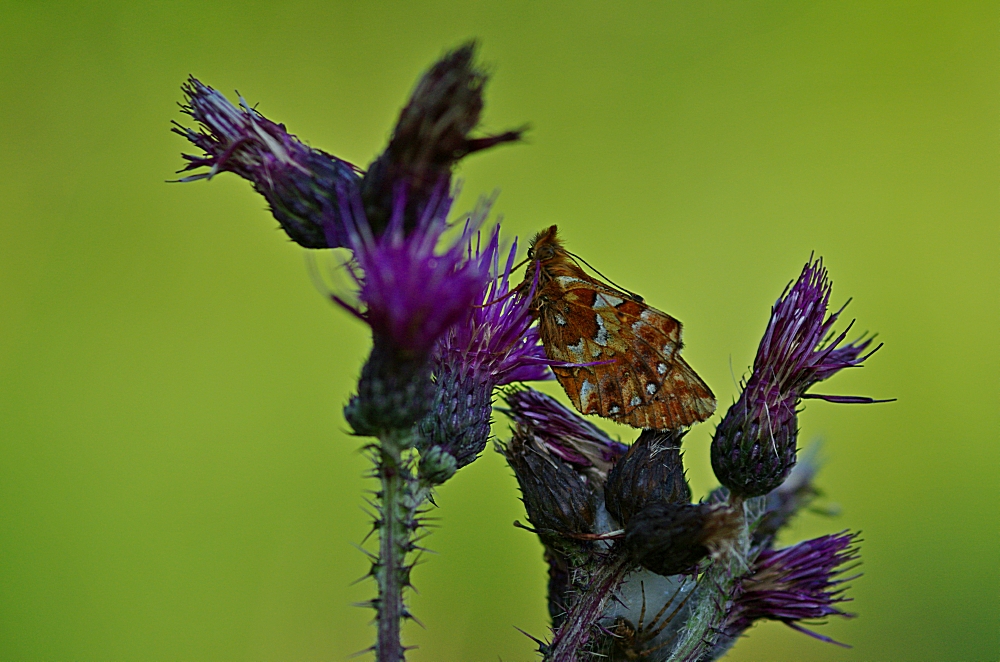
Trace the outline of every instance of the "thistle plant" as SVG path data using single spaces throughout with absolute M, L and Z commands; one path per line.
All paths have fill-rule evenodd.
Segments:
M 452 172 L 457 162 L 469 154 L 521 138 L 522 130 L 473 137 L 481 115 L 486 74 L 474 62 L 475 44 L 469 43 L 449 52 L 423 75 L 401 113 L 388 145 L 366 170 L 308 146 L 241 100 L 239 107 L 193 77 L 183 88 L 187 98 L 181 109 L 200 125 L 200 131 L 178 125 L 174 129 L 202 152 L 187 156 L 184 171 L 199 171 L 180 181 L 207 179 L 227 170 L 245 178 L 268 202 L 274 216 L 291 239 L 307 249 L 347 248 L 352 258 L 343 265 L 352 285 L 345 291 L 330 291 L 330 300 L 371 327 L 372 348 L 344 414 L 355 435 L 374 438 L 368 445 L 379 487 L 372 501 L 379 544 L 370 571 L 379 589 L 370 606 L 375 609 L 379 635 L 373 649 L 378 660 L 401 661 L 406 653 L 400 639 L 400 621 L 412 617 L 405 600 L 426 503 L 435 488 L 478 457 L 488 443 L 493 387 L 516 381 L 544 378 L 547 363 L 523 303 L 505 296 L 517 243 L 502 257 L 498 226 L 484 238 L 481 231 L 489 211 L 489 200 L 459 220 L 448 220 L 454 198 Z
M 773 619 L 827 642 L 837 643 L 801 624 L 831 616 L 851 616 L 838 606 L 847 600 L 844 583 L 857 575 L 844 577 L 858 558 L 857 535 L 847 531 L 776 549 L 776 536 L 817 494 L 813 481 L 818 468 L 814 455 L 797 464 L 798 415 L 803 399 L 814 398 L 837 403 L 873 403 L 881 401 L 859 396 L 813 395 L 806 390 L 846 368 L 860 366 L 877 348 L 865 336 L 845 344 L 847 330 L 837 333 L 832 330 L 842 311 L 826 312 L 832 288 L 821 260 L 810 258 L 797 279 L 775 303 L 749 378 L 742 385 L 740 395 L 715 430 L 711 448 L 713 469 L 723 486 L 695 504 L 684 476 L 682 445 L 685 430 L 643 430 L 627 451 L 616 456 L 609 470 L 598 472 L 574 459 L 582 451 L 572 410 L 531 391 L 511 391 L 506 395 L 513 424 L 513 441 L 502 449 L 519 482 L 530 522 L 536 527 L 551 569 L 549 596 L 553 635 L 538 642 L 544 660 L 570 661 L 600 654 L 614 660 L 713 660 L 722 656 L 754 623 Z M 547 462 L 528 467 L 522 459 L 526 438 Z M 538 503 L 560 501 L 540 516 Z M 552 486 L 572 483 L 576 494 Z M 562 529 L 552 525 L 551 514 L 558 513 Z M 579 480 L 555 479 L 575 471 Z M 538 480 L 539 465 L 550 478 Z M 614 442 L 607 437 L 602 442 L 609 450 Z
M 527 516 L 525 527 L 539 537 L 549 569 L 548 596 L 551 631 L 537 636 L 539 654 L 546 660 L 570 661 L 602 655 L 611 659 L 710 660 L 718 658 L 758 620 L 776 620 L 830 642 L 801 623 L 841 615 L 847 571 L 858 558 L 856 533 L 842 532 L 778 549 L 776 536 L 815 496 L 816 461 L 807 457 L 798 462 L 798 417 L 804 399 L 817 398 L 837 403 L 872 403 L 872 398 L 817 395 L 808 390 L 845 368 L 860 366 L 877 349 L 866 336 L 845 344 L 847 331 L 832 331 L 843 309 L 828 315 L 831 286 L 821 260 L 812 258 L 775 304 L 749 378 L 716 429 L 711 446 L 712 466 L 722 486 L 695 503 L 682 465 L 685 429 L 644 429 L 631 445 L 622 444 L 560 402 L 523 384 L 551 378 L 551 370 L 597 364 L 569 364 L 550 359 L 536 326 L 538 272 L 513 285 L 519 254 L 517 238 L 504 239 L 499 224 L 487 225 L 493 198 L 483 198 L 471 213 L 453 215 L 455 165 L 467 155 L 522 138 L 523 129 L 476 136 L 488 77 L 475 61 L 474 42 L 449 51 L 422 76 L 402 110 L 386 148 L 365 170 L 306 144 L 240 99 L 238 106 L 192 76 L 185 85 L 183 110 L 198 128 L 175 127 L 200 153 L 185 155 L 185 183 L 231 172 L 251 182 L 289 238 L 306 249 L 341 249 L 350 255 L 341 265 L 348 285 L 327 291 L 330 301 L 369 327 L 373 345 L 343 415 L 371 457 L 378 486 L 371 501 L 378 550 L 370 553 L 377 635 L 371 650 L 381 662 L 405 660 L 400 624 L 413 616 L 405 602 L 434 490 L 482 454 L 490 440 L 496 397 L 513 426 L 509 440 L 496 442 L 518 481 Z

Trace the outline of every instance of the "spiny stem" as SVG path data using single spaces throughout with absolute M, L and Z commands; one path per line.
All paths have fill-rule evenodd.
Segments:
M 380 662 L 399 662 L 405 659 L 400 637 L 400 626 L 405 607 L 403 603 L 403 586 L 400 578 L 405 562 L 407 532 L 404 524 L 401 500 L 405 479 L 402 475 L 403 468 L 400 447 L 384 439 L 378 451 L 378 471 L 381 483 L 381 519 L 379 523 L 379 551 L 376 574 L 379 592 L 377 606 L 378 631 L 376 649 L 376 659 Z
M 420 509 L 430 494 L 430 487 L 420 482 L 414 475 L 410 447 L 412 445 L 409 432 L 391 432 L 382 436 L 376 452 L 377 472 L 381 485 L 378 500 L 380 518 L 376 523 L 379 535 L 379 554 L 371 572 L 378 583 L 378 597 L 375 603 L 377 613 L 378 633 L 375 649 L 377 662 L 403 662 L 406 649 L 402 644 L 400 635 L 402 619 L 412 617 L 405 603 L 404 592 L 410 585 L 410 571 L 413 565 L 407 563 L 407 555 L 415 549 L 414 534 L 420 527 Z
M 621 583 L 630 565 L 625 554 L 612 547 L 607 556 L 603 558 L 588 579 L 587 589 L 581 593 L 569 611 L 554 637 L 548 654 L 545 658 L 546 662 L 575 662 L 578 658 L 578 652 L 588 641 L 591 631 L 601 614 L 607 601 Z

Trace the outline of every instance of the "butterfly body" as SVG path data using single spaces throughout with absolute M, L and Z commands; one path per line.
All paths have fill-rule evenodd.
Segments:
M 674 429 L 705 420 L 715 411 L 715 400 L 709 388 L 678 354 L 681 348 L 681 324 L 670 316 L 649 306 L 637 295 L 619 290 L 590 276 L 575 262 L 556 235 L 556 225 L 536 235 L 529 252 L 529 264 L 521 291 L 535 285 L 530 308 L 538 320 L 540 336 L 548 358 L 572 365 L 553 367 L 553 371 L 577 409 L 584 414 L 596 414 L 638 428 Z

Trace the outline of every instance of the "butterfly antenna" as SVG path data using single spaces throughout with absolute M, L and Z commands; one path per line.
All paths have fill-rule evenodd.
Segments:
M 573 258 L 578 260 L 604 279 L 609 283 L 615 286 L 638 302 L 644 302 L 643 297 L 619 285 L 591 265 L 583 258 L 571 252 L 567 251 Z

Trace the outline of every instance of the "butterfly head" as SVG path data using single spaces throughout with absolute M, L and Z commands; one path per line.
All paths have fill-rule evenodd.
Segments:
M 567 255 L 566 251 L 557 235 L 557 226 L 553 225 L 548 228 L 538 233 L 531 241 L 528 252 L 528 259 L 534 262 L 541 263 L 547 262 L 556 258 Z
M 547 283 L 557 276 L 566 274 L 567 269 L 571 270 L 576 267 L 557 235 L 557 226 L 553 225 L 538 233 L 531 241 L 527 254 L 528 265 L 525 273 L 525 277 L 520 289 L 525 292 L 532 287 L 536 287 L 534 297 L 537 303 Z

